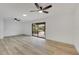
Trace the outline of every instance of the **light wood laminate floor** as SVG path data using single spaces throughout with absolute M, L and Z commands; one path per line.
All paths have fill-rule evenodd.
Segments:
M 77 52 L 75 48 L 74 47 L 74 46 L 67 44 L 57 42 L 49 40 L 47 40 L 39 38 L 26 36 L 17 36 L 13 37 L 7 37 L 3 39 L 0 39 L 0 55 L 77 55 Z

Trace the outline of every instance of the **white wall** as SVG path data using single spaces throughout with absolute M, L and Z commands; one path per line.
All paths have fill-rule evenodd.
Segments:
M 73 43 L 77 49 L 78 53 L 79 51 L 79 5 L 78 3 L 76 7 L 75 10 L 76 8 L 75 13 L 75 17 L 73 21 L 74 26 L 73 27 L 73 34 L 74 42 Z
M 25 22 L 24 25 L 25 23 L 24 28 L 24 34 L 28 35 L 32 35 L 32 23 L 30 22 Z
M 73 28 L 72 22 L 74 14 L 73 16 L 74 6 L 74 4 L 54 4 L 54 15 L 53 16 L 48 18 L 49 20 L 48 19 L 48 23 L 47 27 L 48 25 L 47 29 L 48 27 L 47 31 L 48 29 L 47 33 L 47 37 L 53 40 L 54 40 L 66 43 L 73 44 L 72 31 L 73 31 L 72 27 Z M 52 25 L 52 26 L 51 27 L 51 25 Z
M 3 39 L 3 25 L 4 27 L 3 22 L 3 17 L 0 16 L 0 39 Z
M 41 18 L 30 22 L 28 23 L 27 24 L 31 23 L 29 24 L 32 25 L 32 23 L 39 22 L 46 22 L 46 38 L 49 39 L 62 42 L 66 43 L 73 44 L 72 31 L 73 31 L 72 28 L 72 21 L 74 14 L 73 16 L 74 7 L 73 9 L 74 5 L 72 4 L 54 4 L 53 7 L 54 11 L 51 13 L 53 14 L 51 14 L 46 18 L 41 19 Z M 31 35 L 30 31 L 31 33 L 30 26 L 28 25 L 29 26 L 25 28 L 29 28 L 26 30 L 26 34 L 28 31 L 30 34 Z
M 15 35 L 24 34 L 25 32 L 24 33 L 25 30 L 25 26 L 24 28 L 25 25 L 23 21 L 18 22 L 11 18 L 5 18 L 0 16 L 0 39 L 3 39 L 4 36 L 11 36 Z
M 5 17 L 4 24 L 4 36 L 10 36 L 15 35 L 24 34 L 24 24 L 21 20 L 20 22 L 16 21 L 11 18 L 10 19 L 8 18 L 6 19 Z

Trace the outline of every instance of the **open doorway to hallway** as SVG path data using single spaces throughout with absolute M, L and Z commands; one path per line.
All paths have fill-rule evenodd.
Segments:
M 41 22 L 37 23 L 33 23 L 32 26 L 32 36 L 34 36 L 42 38 L 46 38 L 46 34 L 45 36 L 46 30 L 46 23 L 44 22 Z

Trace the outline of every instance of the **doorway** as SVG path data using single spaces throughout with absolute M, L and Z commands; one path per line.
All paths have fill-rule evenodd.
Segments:
M 46 38 L 46 34 L 45 36 L 46 32 L 46 23 L 44 22 L 41 22 L 37 23 L 33 23 L 32 26 L 32 36 L 34 36 L 42 38 Z

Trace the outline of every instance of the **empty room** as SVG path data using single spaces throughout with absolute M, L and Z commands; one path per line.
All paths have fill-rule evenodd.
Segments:
M 0 55 L 78 55 L 79 53 L 79 4 L 71 3 L 0 3 Z

